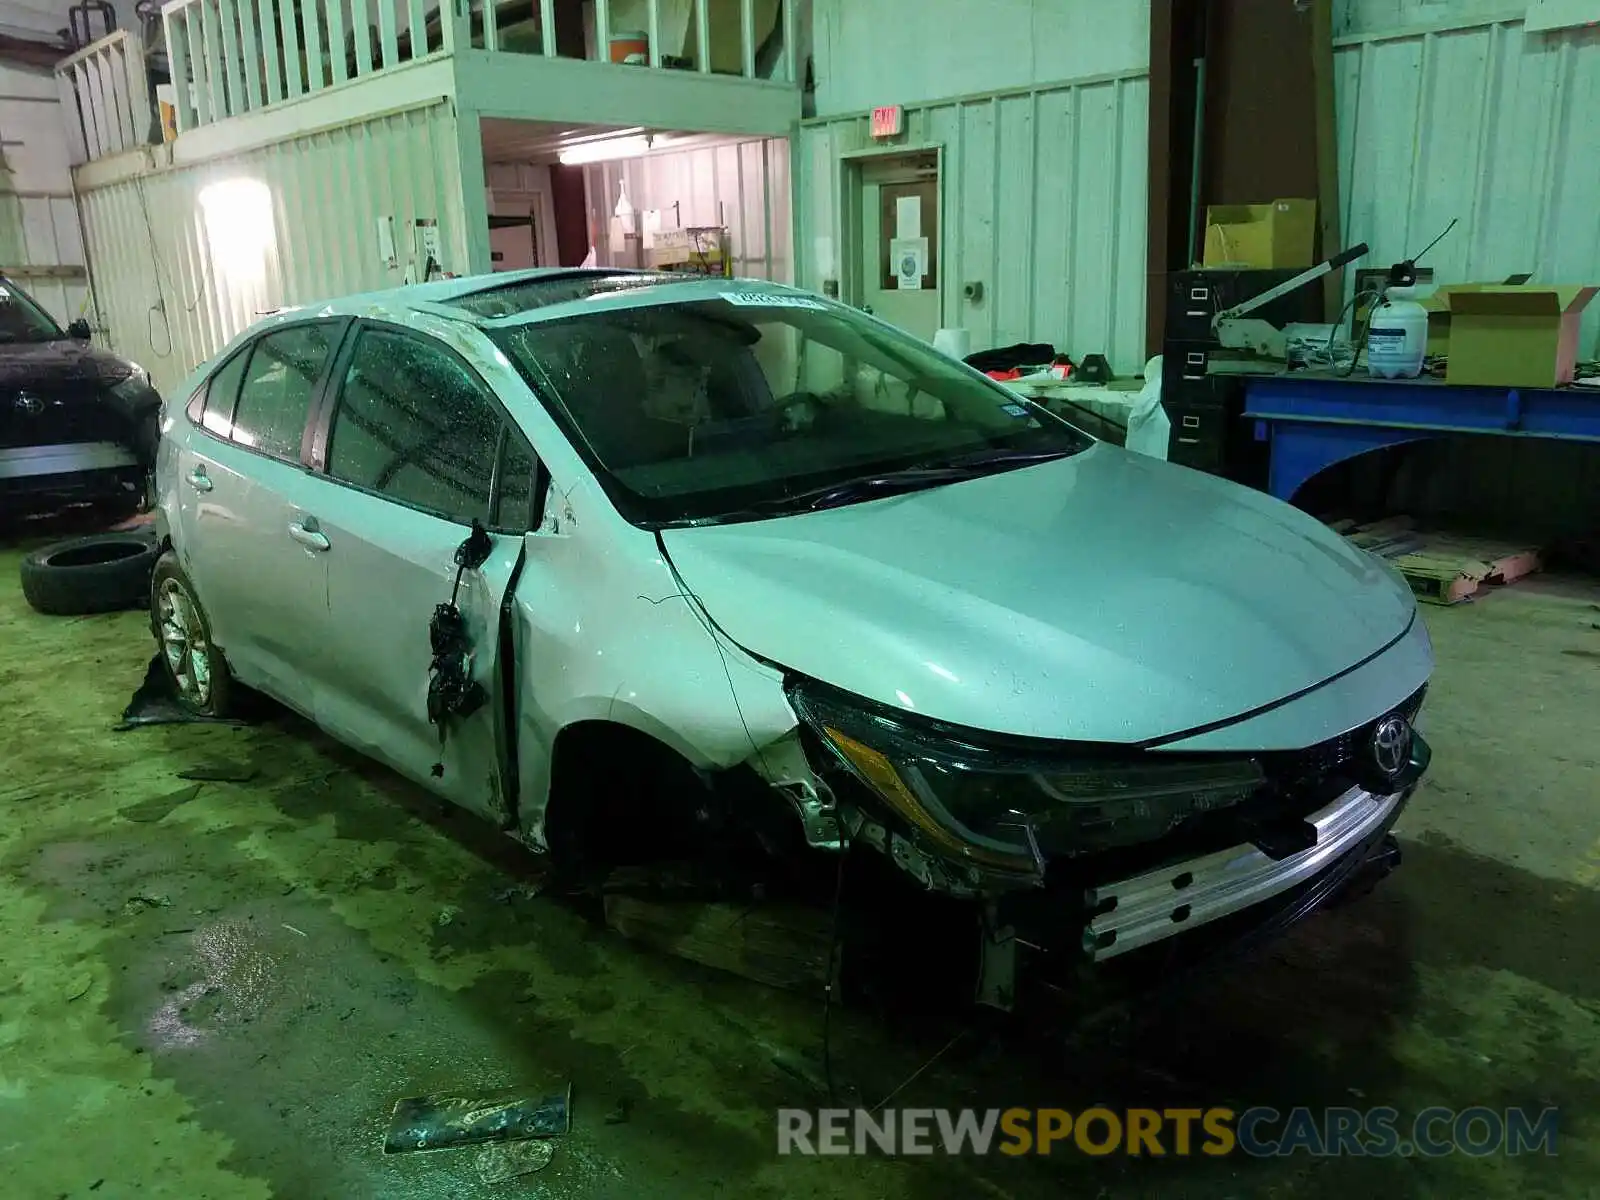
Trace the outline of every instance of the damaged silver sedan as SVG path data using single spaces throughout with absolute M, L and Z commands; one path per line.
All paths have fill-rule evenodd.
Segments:
M 984 918 L 988 999 L 1003 1003 L 1014 946 L 1048 925 L 1079 960 L 1109 958 L 1313 892 L 1371 858 L 1428 763 L 1414 725 L 1433 659 L 1405 582 L 1301 512 L 1255 492 L 1107 445 L 864 313 L 778 285 L 603 271 L 537 271 L 422 285 L 276 314 L 246 333 L 195 376 L 164 418 L 158 477 L 165 555 L 154 574 L 152 616 L 165 661 L 184 703 L 208 714 L 226 710 L 234 681 L 270 694 L 341 739 L 562 861 L 601 862 L 621 850 L 689 844 L 727 826 L 749 828 L 772 853 L 835 855 L 850 843 L 874 847 L 911 885 L 970 901 Z

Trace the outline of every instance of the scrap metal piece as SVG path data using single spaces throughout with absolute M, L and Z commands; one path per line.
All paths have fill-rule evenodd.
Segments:
M 476 1095 L 445 1094 L 396 1100 L 383 1148 L 385 1154 L 448 1148 L 492 1142 L 504 1142 L 560 1136 L 570 1132 L 570 1083 L 563 1093 L 541 1097 L 520 1089 L 504 1089 Z
M 501 1183 L 541 1170 L 551 1162 L 554 1154 L 554 1143 L 548 1140 L 528 1140 L 489 1146 L 479 1153 L 476 1166 L 479 1175 L 485 1184 Z

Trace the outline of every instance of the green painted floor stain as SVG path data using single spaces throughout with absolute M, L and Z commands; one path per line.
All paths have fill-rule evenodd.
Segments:
M 190 726 L 111 732 L 152 651 L 142 614 L 65 621 L 32 614 L 15 587 L 17 552 L 0 552 L 0 683 L 11 717 L 0 739 L 0 1195 L 28 1200 L 62 1197 L 372 1198 L 508 1196 L 893 1200 L 1063 1197 L 1595 1196 L 1600 1193 L 1600 892 L 1600 775 L 1595 741 L 1600 679 L 1578 649 L 1594 648 L 1588 595 L 1523 585 L 1471 607 L 1427 612 L 1441 662 L 1428 713 L 1436 770 L 1401 824 L 1407 863 L 1372 895 L 1321 915 L 1264 954 L 1201 986 L 1159 1021 L 1080 1042 L 978 1025 L 896 1099 L 896 1105 L 1239 1105 L 1560 1106 L 1557 1158 L 1129 1160 L 1057 1153 L 1047 1160 L 778 1159 L 773 1110 L 820 1102 L 773 1058 L 818 1053 L 818 1005 L 640 951 L 604 931 L 580 906 L 543 894 L 536 859 L 292 718 L 247 729 Z M 397 1096 L 515 1084 L 556 1088 L 572 1082 L 575 1123 L 549 1167 L 514 1184 L 483 1185 L 469 1151 L 383 1157 L 378 1150 L 389 1107 Z M 834 1021 L 839 1079 L 872 1100 L 887 1094 L 947 1041 L 944 1028 L 850 1011 Z M 184 782 L 179 772 L 219 760 L 252 768 L 248 783 Z

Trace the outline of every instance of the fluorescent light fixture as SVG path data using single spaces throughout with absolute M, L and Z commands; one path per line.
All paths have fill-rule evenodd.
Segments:
M 649 136 L 643 135 L 609 139 L 576 146 L 561 151 L 558 158 L 563 165 L 580 165 L 636 157 L 645 154 L 651 147 Z
M 214 264 L 229 281 L 238 284 L 258 284 L 265 279 L 268 255 L 275 249 L 275 233 L 271 191 L 265 183 L 251 178 L 233 178 L 206 185 L 199 194 L 207 240 Z
M 645 134 L 613 137 L 572 145 L 560 151 L 558 160 L 564 165 L 578 165 L 638 157 L 655 150 L 663 149 L 679 140 L 662 136 Z

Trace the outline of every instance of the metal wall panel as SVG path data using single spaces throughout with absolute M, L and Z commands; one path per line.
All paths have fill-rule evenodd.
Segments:
M 1455 217 L 1461 222 L 1424 260 L 1439 281 L 1486 281 L 1528 270 L 1544 282 L 1600 283 L 1600 119 L 1600 28 L 1528 34 L 1517 19 L 1443 30 L 1364 35 L 1340 40 L 1335 51 L 1342 217 L 1346 243 L 1369 242 L 1369 265 L 1380 266 L 1418 252 Z M 1591 305 L 1584 319 L 1583 356 L 1600 357 L 1600 306 Z
M 607 243 L 611 217 L 619 199 L 621 181 L 626 180 L 629 201 L 640 214 L 649 209 L 662 209 L 667 228 L 723 225 L 729 227 L 735 275 L 787 282 L 793 279 L 791 232 L 790 145 L 785 139 L 757 139 L 655 153 L 639 158 L 592 164 L 585 169 L 590 228 L 597 241 L 597 261 L 605 266 L 619 263 Z
M 1050 343 L 1075 356 L 1103 352 L 1120 374 L 1143 369 L 1146 243 L 1148 80 L 1141 74 L 926 105 L 908 110 L 905 145 L 943 148 L 941 297 L 944 325 L 969 328 L 974 350 L 1025 341 Z M 839 210 L 842 195 L 841 156 L 872 146 L 865 116 L 805 122 L 798 139 L 799 280 L 820 291 L 824 280 L 840 278 L 840 258 L 845 249 Z M 962 296 L 965 283 L 983 283 L 983 300 L 973 305 Z
M 0 171 L 0 266 L 62 325 L 87 313 L 88 290 L 77 213 L 73 203 L 66 126 L 55 80 L 49 71 L 0 62 L 0 140 L 4 144 L 3 167 Z
M 111 347 L 145 365 L 165 391 L 260 316 L 279 307 L 398 285 L 419 272 L 412 250 L 417 219 L 439 221 L 445 269 L 461 271 L 466 236 L 454 115 L 448 104 L 440 103 L 286 141 L 198 166 L 148 172 L 80 194 L 96 301 Z M 201 193 L 211 184 L 256 180 L 270 191 L 271 229 L 265 237 L 260 271 L 230 269 L 228 246 L 209 234 Z M 393 216 L 396 256 L 392 263 L 380 258 L 377 225 L 381 216 Z

